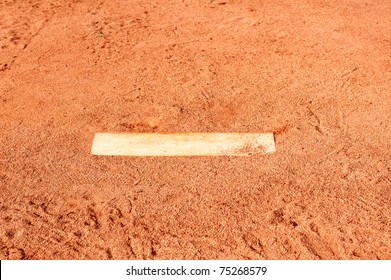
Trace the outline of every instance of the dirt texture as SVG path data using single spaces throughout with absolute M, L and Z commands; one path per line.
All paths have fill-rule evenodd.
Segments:
M 210 1 L 170 0 L 154 1 L 0 0 L 0 259 L 391 259 L 391 4 L 390 0 L 302 1 Z M 244 157 L 100 157 L 89 154 L 94 132 L 275 132 L 277 150 L 275 154 Z

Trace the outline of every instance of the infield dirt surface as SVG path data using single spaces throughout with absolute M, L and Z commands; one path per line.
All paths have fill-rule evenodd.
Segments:
M 0 259 L 391 259 L 391 4 L 390 0 L 302 1 L 63 1 L 22 1 L 0 0 Z M 89 154 L 95 132 L 275 132 L 277 153 L 239 157 L 102 157 Z

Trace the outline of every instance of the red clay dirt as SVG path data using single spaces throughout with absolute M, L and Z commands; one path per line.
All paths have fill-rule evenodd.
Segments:
M 0 259 L 391 259 L 391 4 L 390 0 L 302 1 L 76 1 L 24 1 L 0 0 Z M 94 132 L 268 132 L 275 131 L 277 153 L 244 157 L 99 157 L 89 154 Z

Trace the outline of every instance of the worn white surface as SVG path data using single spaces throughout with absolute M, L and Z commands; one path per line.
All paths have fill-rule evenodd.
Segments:
M 91 152 L 94 155 L 142 156 L 217 156 L 221 155 L 236 156 L 245 156 L 258 153 L 262 154 L 271 153 L 276 151 L 273 133 L 176 133 L 170 134 L 152 133 L 96 133 L 93 142 Z

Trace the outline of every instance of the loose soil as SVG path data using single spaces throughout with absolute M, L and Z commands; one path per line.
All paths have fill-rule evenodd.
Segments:
M 0 0 L 0 259 L 391 259 L 391 2 L 387 0 L 305 1 L 282 0 L 278 1 L 128 1 Z M 100 157 L 89 154 L 94 132 L 275 132 L 277 150 L 275 154 L 244 157 Z

